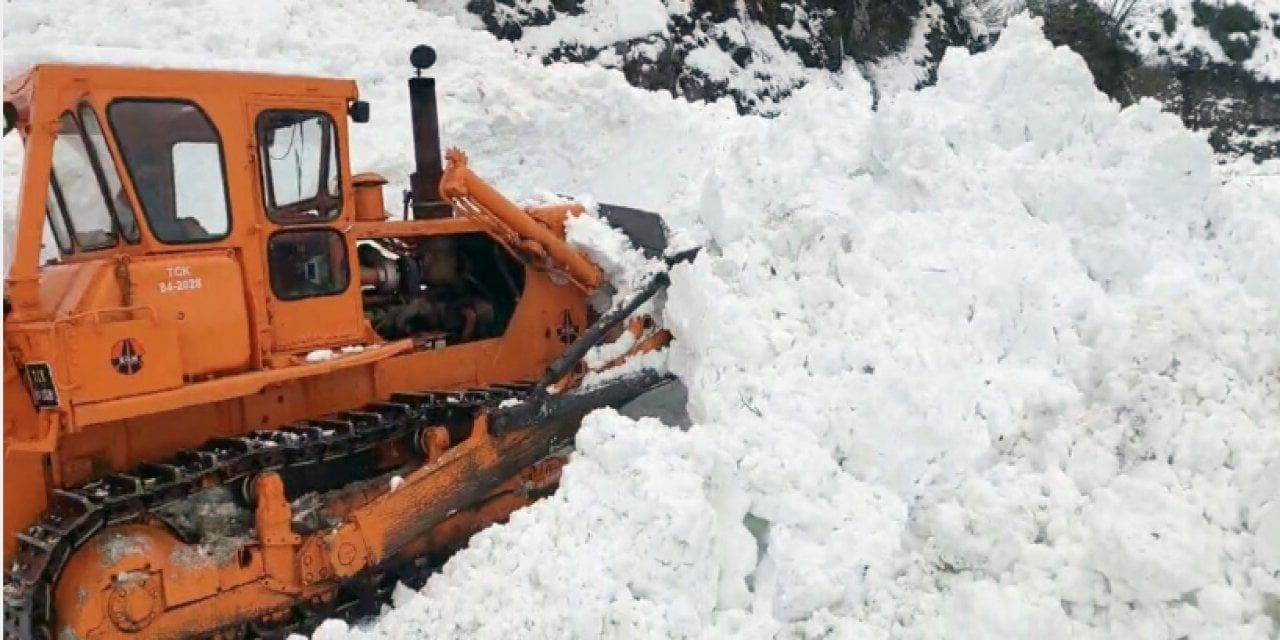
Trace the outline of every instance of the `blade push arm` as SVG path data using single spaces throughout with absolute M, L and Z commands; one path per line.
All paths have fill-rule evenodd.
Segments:
M 466 155 L 454 147 L 446 153 L 448 165 L 440 184 L 440 195 L 466 215 L 478 219 L 499 239 L 527 260 L 541 268 L 562 274 L 584 292 L 591 293 L 602 283 L 603 275 L 599 268 L 526 211 L 510 201 L 469 169 Z

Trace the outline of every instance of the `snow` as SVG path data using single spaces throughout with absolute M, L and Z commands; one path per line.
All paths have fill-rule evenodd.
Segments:
M 332 349 L 319 349 L 308 352 L 304 357 L 304 361 L 310 363 L 314 363 L 327 361 L 347 355 L 364 352 L 368 347 L 361 345 L 348 345 L 340 348 L 336 351 Z
M 912 90 L 928 77 L 928 35 L 941 19 L 941 7 L 935 4 L 928 4 L 922 9 L 921 14 L 913 23 L 911 33 L 900 53 L 866 64 L 866 71 L 879 94 L 894 94 L 899 92 Z
M 322 362 L 334 359 L 337 355 L 332 349 L 318 349 L 307 353 L 304 358 L 304 361 L 310 363 Z
M 763 24 L 738 18 L 731 18 L 719 23 L 712 24 L 695 32 L 691 37 L 704 40 L 703 46 L 690 50 L 683 62 L 686 66 L 703 72 L 713 81 L 723 83 L 726 88 L 747 96 L 780 95 L 801 84 L 835 88 L 850 84 L 857 87 L 862 79 L 846 80 L 846 76 L 857 76 L 852 70 L 834 74 L 822 70 L 806 68 L 797 54 L 783 48 L 771 30 Z M 721 42 L 751 50 L 750 60 L 740 66 L 721 46 Z M 760 101 L 755 106 L 759 113 L 773 115 L 777 110 L 776 105 Z
M 608 278 L 608 284 L 593 300 L 600 312 L 604 313 L 631 300 L 659 273 L 668 270 L 662 260 L 648 258 L 642 250 L 632 244 L 624 232 L 613 227 L 599 217 L 596 203 L 588 199 L 583 214 L 566 218 L 566 238 L 571 246 L 585 254 L 604 271 Z M 636 344 L 636 336 L 625 330 L 620 337 L 592 348 L 583 359 L 592 371 L 582 381 L 583 387 L 589 387 L 648 369 L 665 373 L 668 351 L 664 349 L 638 355 L 606 371 L 594 371 L 622 356 Z M 657 295 L 638 307 L 620 326 L 626 327 L 631 318 L 644 316 L 661 317 L 664 296 Z
M 669 351 L 664 348 L 638 354 L 615 366 L 608 369 L 589 372 L 583 379 L 581 383 L 583 388 L 591 388 L 647 370 L 665 374 L 668 370 L 668 361 Z
M 599 217 L 597 205 L 590 197 L 584 199 L 585 213 L 566 218 L 566 239 L 571 246 L 582 252 L 601 268 L 607 278 L 607 284 L 592 301 L 598 311 L 603 312 L 632 298 L 645 286 L 656 273 L 667 270 L 662 261 L 648 258 L 639 248 L 634 246 L 624 232 L 615 228 Z M 651 301 L 641 306 L 633 315 L 654 314 L 655 303 Z M 597 349 L 610 347 L 603 345 Z
M 568 15 L 560 16 L 549 25 L 525 27 L 520 45 L 529 52 L 544 55 L 559 46 L 575 44 L 592 47 L 604 47 L 619 42 L 666 32 L 668 17 L 667 9 L 661 0 L 585 0 L 582 4 L 583 13 L 575 16 Z
M 1132 15 L 1129 32 L 1139 53 L 1148 59 L 1157 60 L 1163 59 L 1186 62 L 1194 51 L 1205 57 L 1208 61 L 1232 64 L 1221 44 L 1212 37 L 1207 26 L 1195 24 L 1194 2 L 1187 0 L 1150 0 L 1139 5 Z M 1228 2 L 1205 0 L 1204 4 L 1215 9 L 1233 6 L 1247 8 L 1259 23 L 1259 28 L 1246 34 L 1234 34 L 1231 39 L 1240 40 L 1254 39 L 1255 44 L 1252 54 L 1241 62 L 1242 68 L 1255 74 L 1259 79 L 1280 82 L 1280 4 L 1275 0 L 1232 0 Z M 1166 32 L 1163 18 L 1165 11 L 1171 11 L 1176 20 L 1172 35 Z M 1101 6 L 1107 6 L 1108 2 L 1094 0 Z
M 809 85 L 781 104 L 778 118 L 738 117 L 728 104 L 695 105 L 629 87 L 619 73 L 590 66 L 540 65 L 504 43 L 404 2 L 162 2 L 149 14 L 121 15 L 115 3 L 55 1 L 6 6 L 5 38 L 10 49 L 56 41 L 206 52 L 211 59 L 256 56 L 299 61 L 314 72 L 355 77 L 373 106 L 373 122 L 353 129 L 354 166 L 384 173 L 399 190 L 412 166 L 404 86 L 408 47 L 427 38 L 438 49 L 443 137 L 466 148 L 478 172 L 511 195 L 549 188 L 662 212 L 678 237 L 706 245 L 696 263 L 677 266 L 660 313 L 678 338 L 661 356 L 688 389 L 688 431 L 602 409 L 587 418 L 558 492 L 475 537 L 418 595 L 402 589 L 392 610 L 371 624 L 326 623 L 314 637 L 333 639 L 469 637 L 1265 638 L 1276 637 L 1280 581 L 1280 396 L 1277 392 L 1280 194 L 1275 166 L 1217 168 L 1206 141 L 1148 102 L 1123 110 L 1096 91 L 1081 59 L 1046 42 L 1032 19 L 1015 18 L 987 53 L 947 52 L 936 87 L 884 97 L 874 113 L 865 81 Z M 580 240 L 609 238 L 588 219 L 573 223 Z M 6 191 L 14 187 L 16 156 L 6 147 Z

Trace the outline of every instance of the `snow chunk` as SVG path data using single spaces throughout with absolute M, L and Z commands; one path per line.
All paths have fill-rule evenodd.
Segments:
M 1090 566 L 1109 578 L 1112 592 L 1121 599 L 1154 603 L 1175 599 L 1210 585 L 1221 570 L 1218 558 L 1212 551 L 1221 548 L 1220 534 L 1201 515 L 1199 507 L 1186 498 L 1175 494 L 1157 480 L 1119 476 L 1108 487 L 1098 490 L 1094 501 L 1082 514 L 1082 519 L 1090 525 L 1085 543 L 1090 551 Z
M 666 269 L 661 261 L 648 258 L 623 231 L 614 227 L 600 217 L 594 200 L 587 197 L 582 199 L 586 209 L 584 213 L 566 218 L 566 239 L 571 246 L 585 253 L 605 274 L 614 291 L 614 300 L 618 302 L 628 299 L 640 290 L 653 274 Z
M 336 350 L 330 349 L 318 349 L 307 353 L 304 357 L 304 361 L 309 363 L 322 362 L 352 354 L 361 353 L 372 347 L 363 345 L 347 345 Z
M 334 351 L 330 349 L 319 349 L 308 352 L 304 358 L 305 361 L 309 363 L 321 362 L 330 360 L 336 357 L 336 355 Z

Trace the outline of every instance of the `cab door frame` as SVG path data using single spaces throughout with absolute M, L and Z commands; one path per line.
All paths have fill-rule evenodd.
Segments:
M 255 177 L 256 247 L 261 252 L 270 352 L 277 354 L 298 352 L 303 350 L 342 346 L 363 342 L 366 336 L 359 278 L 360 274 L 354 242 L 349 232 L 354 215 L 354 204 L 348 148 L 347 108 L 344 100 L 255 94 L 247 100 L 247 129 L 252 136 L 249 148 L 252 173 Z M 273 218 L 268 203 L 268 189 L 276 188 L 268 183 L 264 165 L 263 140 L 259 139 L 259 117 L 268 112 L 320 113 L 328 118 L 335 139 L 340 204 L 337 215 L 328 220 L 302 221 L 283 221 Z M 345 267 L 345 287 L 335 291 L 301 296 L 282 296 L 277 286 L 281 261 L 273 257 L 273 242 L 278 246 L 288 241 L 285 234 L 301 239 L 300 234 L 317 237 L 321 234 L 336 234 L 337 241 L 329 245 L 341 247 L 345 255 L 336 267 Z

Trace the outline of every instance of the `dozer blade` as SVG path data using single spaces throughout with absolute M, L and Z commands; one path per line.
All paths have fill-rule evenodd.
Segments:
M 601 203 L 598 207 L 599 214 L 607 223 L 623 232 L 648 258 L 654 259 L 664 255 L 668 247 L 668 238 L 666 225 L 657 213 L 621 206 Z
M 497 409 L 490 416 L 490 430 L 497 437 L 519 430 L 555 421 L 564 415 L 583 415 L 604 407 L 620 408 L 647 393 L 674 380 L 674 375 L 643 369 L 640 373 L 628 375 L 584 390 L 576 390 L 542 399 L 532 399 L 520 404 Z
M 637 396 L 617 409 L 620 414 L 634 420 L 645 418 L 655 418 L 669 427 L 687 430 L 693 425 L 687 410 L 687 389 L 677 377 L 672 379 Z
M 491 427 L 495 434 L 508 433 L 513 430 L 538 424 L 559 413 L 571 412 L 599 401 L 599 406 L 620 406 L 651 390 L 672 380 L 673 376 L 646 370 L 638 374 L 594 388 L 569 394 L 573 397 L 552 401 L 549 391 L 551 386 L 569 374 L 591 349 L 599 345 L 607 334 L 624 321 L 642 305 L 670 284 L 669 272 L 665 270 L 652 275 L 647 283 L 629 300 L 611 309 L 589 327 L 550 365 L 522 403 L 499 410 L 493 414 Z M 700 250 L 696 248 L 666 259 L 668 269 L 678 263 L 693 259 Z

